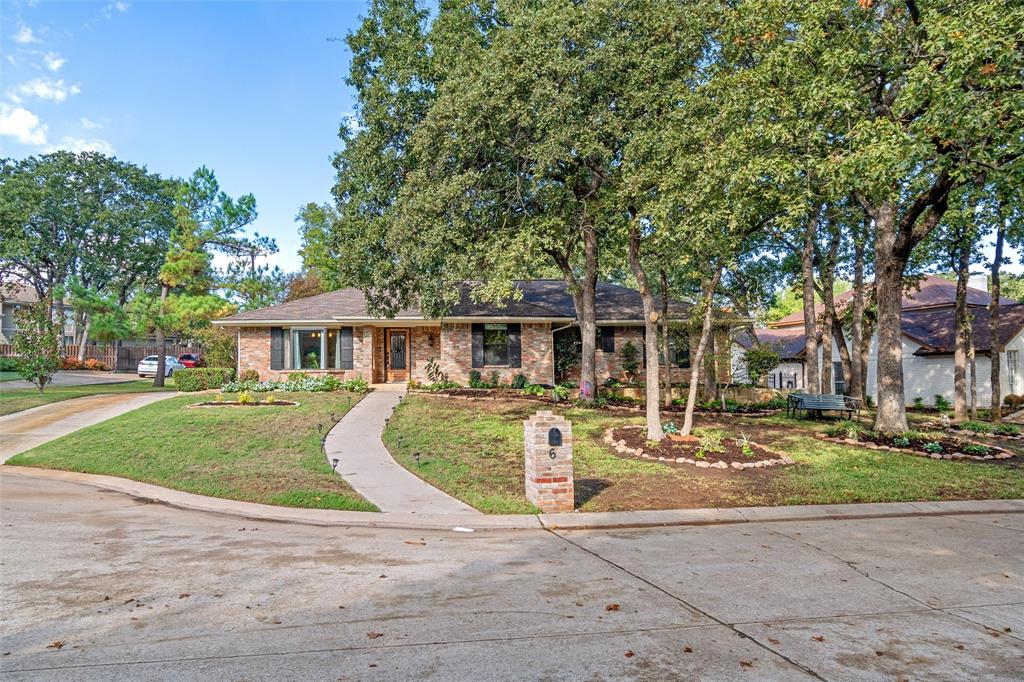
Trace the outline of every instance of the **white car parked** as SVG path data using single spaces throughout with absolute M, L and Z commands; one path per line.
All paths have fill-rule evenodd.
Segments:
M 144 358 L 138 365 L 137 372 L 139 377 L 156 376 L 158 363 L 158 355 L 152 355 Z M 185 365 L 172 356 L 169 355 L 165 357 L 165 376 L 170 377 L 175 371 L 185 368 Z

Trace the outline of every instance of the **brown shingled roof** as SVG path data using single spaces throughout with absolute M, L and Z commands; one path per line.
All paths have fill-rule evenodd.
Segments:
M 471 297 L 472 284 L 468 283 L 460 286 L 461 301 L 449 312 L 448 317 L 553 318 L 571 320 L 576 318 L 575 308 L 565 282 L 561 280 L 542 279 L 515 282 L 522 295 L 521 300 L 509 300 L 503 305 L 472 302 Z M 219 321 L 223 323 L 258 322 L 328 322 L 338 317 L 371 319 L 363 292 L 352 287 L 330 292 L 234 315 Z M 610 283 L 598 283 L 596 295 L 597 316 L 599 320 L 632 321 L 643 322 L 643 311 L 641 298 L 638 291 Z M 688 305 L 673 301 L 670 306 L 671 315 L 680 316 L 688 313 Z M 397 318 L 420 318 L 419 308 L 412 307 L 398 312 Z
M 905 289 L 902 304 L 903 310 L 911 310 L 941 306 L 954 306 L 956 299 L 956 283 L 934 275 L 927 275 L 916 285 Z M 974 307 L 987 306 L 991 299 L 990 293 L 968 286 L 967 293 L 967 305 Z M 772 327 L 787 327 L 803 323 L 803 311 L 799 310 L 772 323 Z M 835 296 L 837 309 L 853 299 L 853 291 L 847 291 Z M 1003 297 L 1000 300 L 1002 304 L 1016 304 L 1014 300 Z M 816 305 L 816 315 L 818 310 Z
M 922 344 L 921 348 L 915 351 L 915 355 L 953 354 L 955 347 L 955 310 L 950 308 L 939 309 L 907 311 L 901 315 L 904 334 Z M 1000 305 L 998 334 L 1000 346 L 1004 346 L 1024 328 L 1024 304 Z M 975 350 L 980 353 L 989 353 L 992 347 L 989 323 L 990 317 L 988 308 L 975 308 L 971 310 L 972 317 L 972 332 Z

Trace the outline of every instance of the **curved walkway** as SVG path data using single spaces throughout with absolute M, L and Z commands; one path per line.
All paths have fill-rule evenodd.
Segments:
M 11 457 L 46 442 L 88 426 L 110 419 L 148 404 L 175 396 L 177 392 L 163 392 L 128 394 L 102 394 L 71 399 L 48 404 L 0 417 L 0 463 L 6 462 Z
M 387 386 L 378 387 L 351 409 L 328 434 L 324 445 L 328 460 L 339 459 L 336 470 L 356 491 L 384 512 L 422 514 L 483 516 L 480 512 L 432 486 L 410 472 L 395 461 L 382 443 L 381 436 L 388 419 L 405 394 L 405 386 Z

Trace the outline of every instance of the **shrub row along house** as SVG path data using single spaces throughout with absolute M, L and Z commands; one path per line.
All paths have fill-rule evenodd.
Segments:
M 217 325 L 237 330 L 238 372 L 254 368 L 262 379 L 278 378 L 292 371 L 336 374 L 344 377 L 360 375 L 372 382 L 429 382 L 428 363 L 434 364 L 453 381 L 466 385 L 474 369 L 487 379 L 496 374 L 500 382 L 511 382 L 519 373 L 534 384 L 556 384 L 556 346 L 560 337 L 579 337 L 573 301 L 563 280 L 530 280 L 515 283 L 522 297 L 499 305 L 472 301 L 470 285 L 461 286 L 461 300 L 443 320 L 426 318 L 416 309 L 405 309 L 389 320 L 370 315 L 363 292 L 348 288 L 243 313 L 215 321 Z M 622 348 L 630 342 L 643 358 L 643 308 L 639 291 L 600 282 L 596 294 L 598 332 L 597 363 L 598 381 L 624 376 Z M 681 380 L 688 363 L 688 352 L 674 353 L 674 381 Z M 671 302 L 669 318 L 680 319 L 689 312 L 685 304 Z
M 918 397 L 927 405 L 934 405 L 936 394 L 952 402 L 954 393 L 954 364 L 956 283 L 934 276 L 929 276 L 904 292 L 902 303 L 902 361 L 908 404 Z M 769 387 L 785 389 L 802 389 L 805 385 L 806 349 L 802 311 L 781 318 L 767 329 L 756 330 L 758 342 L 776 348 L 782 361 L 767 377 Z M 1008 299 L 1001 299 L 999 325 L 1001 395 L 1024 393 L 1024 382 L 1021 377 L 1020 353 L 1024 348 L 1024 305 Z M 966 303 L 972 319 L 973 340 L 976 356 L 976 381 L 978 405 L 988 405 L 991 399 L 990 358 L 992 343 L 989 327 L 989 311 L 990 295 L 984 290 L 968 287 Z M 877 383 L 877 338 L 873 337 L 868 355 L 866 394 L 875 398 Z M 847 389 L 838 347 L 833 339 L 833 385 L 830 392 L 845 393 Z M 852 292 L 846 292 L 836 297 L 837 307 L 847 305 L 853 297 Z M 735 342 L 739 349 L 750 348 L 749 336 L 740 333 Z M 818 346 L 818 363 L 822 363 L 822 348 Z

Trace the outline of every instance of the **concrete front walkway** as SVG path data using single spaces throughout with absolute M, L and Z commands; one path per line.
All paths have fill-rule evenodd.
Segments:
M 435 514 L 443 515 L 454 514 L 481 515 L 476 510 L 432 486 L 408 471 L 394 460 L 381 441 L 381 435 L 388 419 L 405 394 L 405 387 L 401 385 L 381 385 L 360 401 L 328 434 L 325 445 L 328 460 L 338 459 L 337 471 L 354 489 L 384 512 Z
M 160 400 L 175 396 L 174 391 L 148 393 L 95 395 L 56 402 L 0 417 L 0 463 L 6 462 L 11 457 L 46 442 L 88 426 L 98 423 Z

